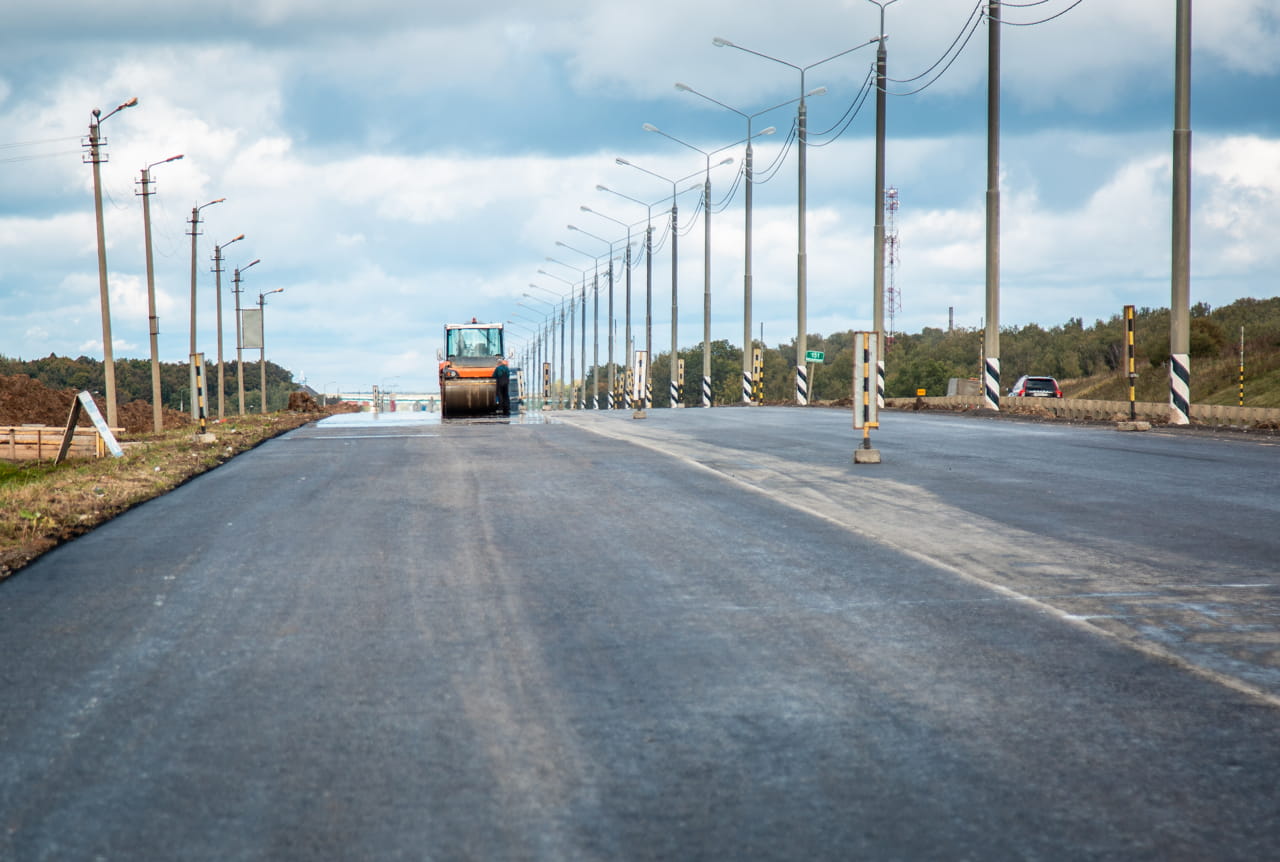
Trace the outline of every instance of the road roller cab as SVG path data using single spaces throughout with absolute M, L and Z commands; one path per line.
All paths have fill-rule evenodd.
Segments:
M 445 347 L 439 363 L 439 381 L 443 417 L 510 414 L 509 367 L 504 355 L 504 331 L 502 323 L 478 323 L 474 317 L 470 323 L 445 325 Z

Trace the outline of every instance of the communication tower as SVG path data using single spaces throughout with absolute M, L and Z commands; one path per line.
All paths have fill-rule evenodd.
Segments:
M 885 293 L 885 304 L 888 320 L 886 343 L 892 343 L 895 330 L 895 313 L 901 310 L 901 295 L 896 286 L 896 270 L 898 262 L 899 240 L 896 218 L 899 207 L 899 197 L 897 187 L 888 187 L 885 192 L 886 223 L 884 243 L 887 274 L 887 285 Z

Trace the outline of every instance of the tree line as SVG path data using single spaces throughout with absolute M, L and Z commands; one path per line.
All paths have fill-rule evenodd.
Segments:
M 75 389 L 101 395 L 105 384 L 103 361 L 83 356 L 72 359 L 51 354 L 44 358 L 32 360 L 13 359 L 0 355 L 0 375 L 26 375 L 53 389 Z M 143 359 L 116 359 L 115 364 L 117 399 L 122 404 L 135 400 L 152 401 L 151 362 Z M 162 406 L 178 410 L 188 410 L 191 403 L 190 367 L 188 363 L 160 362 Z M 266 364 L 268 410 L 280 410 L 287 406 L 289 394 L 297 388 L 290 371 L 268 360 Z M 259 362 L 244 362 L 244 376 L 246 411 L 257 412 L 261 409 L 260 391 L 261 367 Z M 236 361 L 224 363 L 224 397 L 228 412 L 237 412 L 239 407 Z M 216 362 L 206 362 L 204 372 L 208 415 L 216 415 L 218 378 Z
M 1006 387 L 1023 374 L 1045 375 L 1067 380 L 1123 371 L 1125 335 L 1123 316 L 1119 313 L 1086 327 L 1081 317 L 1047 329 L 1037 324 L 1000 329 L 1001 378 Z M 893 335 L 885 355 L 887 397 L 914 397 L 921 388 L 930 396 L 947 394 L 948 380 L 980 377 L 983 331 L 971 328 L 943 329 L 927 327 L 918 333 Z M 1227 360 L 1238 352 L 1241 326 L 1245 329 L 1246 351 L 1255 358 L 1266 357 L 1268 364 L 1280 354 L 1280 297 L 1262 300 L 1245 298 L 1215 310 L 1203 302 L 1191 308 L 1191 355 L 1193 360 Z M 854 332 L 848 331 L 829 335 L 809 334 L 806 349 L 825 353 L 824 363 L 810 365 L 810 401 L 837 402 L 851 396 Z M 1135 311 L 1135 354 L 1139 367 L 1149 371 L 1165 367 L 1169 354 L 1169 309 L 1140 308 Z M 795 340 L 772 347 L 756 342 L 752 346 L 763 349 L 765 403 L 794 402 Z M 710 344 L 713 404 L 740 403 L 742 350 L 724 339 Z M 702 348 L 700 344 L 677 352 L 686 365 L 682 404 L 692 407 L 701 405 Z M 651 364 L 655 407 L 669 407 L 670 351 L 657 355 Z M 1167 386 L 1167 377 L 1149 373 L 1145 376 L 1154 387 Z M 599 368 L 601 398 L 607 387 L 608 367 Z M 594 376 L 589 373 L 586 384 L 588 394 L 594 389 Z

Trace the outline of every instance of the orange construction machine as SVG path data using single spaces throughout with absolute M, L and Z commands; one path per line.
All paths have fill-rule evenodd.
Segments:
M 478 323 L 474 317 L 470 323 L 445 325 L 445 348 L 439 362 L 439 381 L 443 418 L 497 414 L 510 415 L 511 403 L 509 388 L 510 369 L 504 355 L 504 329 L 501 323 Z

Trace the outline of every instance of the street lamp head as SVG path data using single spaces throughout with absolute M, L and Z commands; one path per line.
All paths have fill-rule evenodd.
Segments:
M 580 228 L 572 224 L 568 224 L 567 226 L 568 230 L 573 231 L 579 231 L 580 233 Z
M 646 122 L 642 127 L 644 131 L 651 132 L 661 132 L 656 126 Z
M 714 46 L 719 47 L 738 47 L 736 44 L 726 39 L 719 37 L 714 37 L 712 41 Z
M 688 85 L 681 82 L 676 82 L 674 86 L 677 90 L 687 92 L 694 92 L 693 88 Z
M 225 197 L 223 198 L 215 199 L 195 208 L 197 209 L 201 209 L 218 203 L 225 202 Z
M 243 267 L 241 267 L 239 271 L 243 271 L 259 263 L 260 263 L 260 259 L 255 259 L 250 263 Z
M 237 241 L 243 240 L 246 236 L 244 234 L 240 234 L 231 240 L 226 243 L 224 243 L 222 247 L 224 248 L 228 245 Z
M 557 246 L 569 248 L 566 244 L 561 241 L 556 240 L 555 245 Z M 546 258 L 550 261 L 552 259 L 548 258 Z
M 621 157 L 615 158 L 615 163 L 620 166 L 631 166 L 631 163 L 627 160 Z
M 135 96 L 120 105 L 116 108 L 117 111 L 135 106 L 138 104 L 138 98 Z
M 721 161 L 713 167 L 717 167 L 732 164 L 735 160 L 731 157 L 727 157 Z
M 758 133 L 760 135 L 773 135 L 776 131 L 776 127 L 770 126 Z
M 827 93 L 827 88 L 824 86 L 820 86 L 810 91 L 805 94 L 806 97 L 817 96 L 823 95 Z

